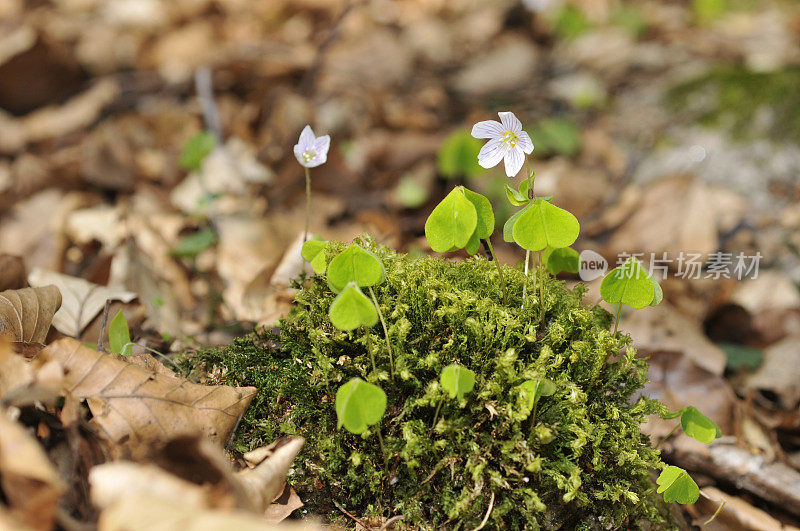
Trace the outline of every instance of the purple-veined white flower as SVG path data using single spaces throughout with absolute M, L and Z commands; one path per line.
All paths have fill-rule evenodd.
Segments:
M 532 153 L 534 146 L 530 137 L 522 128 L 522 124 L 512 112 L 499 112 L 500 122 L 489 120 L 476 123 L 473 127 L 471 135 L 479 139 L 490 139 L 479 152 L 478 159 L 480 166 L 487 169 L 494 167 L 502 160 L 504 160 L 506 173 L 509 178 L 516 176 L 522 167 L 525 159 L 525 155 Z
M 301 165 L 307 168 L 312 168 L 320 165 L 326 162 L 327 158 L 327 154 L 330 146 L 330 135 L 325 135 L 317 138 L 310 126 L 306 124 L 300 135 L 298 143 L 294 147 L 294 153 L 296 158 Z

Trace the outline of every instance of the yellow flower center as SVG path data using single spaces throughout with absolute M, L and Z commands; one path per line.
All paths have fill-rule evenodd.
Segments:
M 502 136 L 503 141 L 511 147 L 515 147 L 519 141 L 518 135 L 511 131 L 506 131 Z
M 304 162 L 309 163 L 313 161 L 316 157 L 317 153 L 312 150 L 307 150 L 302 154 L 302 158 Z

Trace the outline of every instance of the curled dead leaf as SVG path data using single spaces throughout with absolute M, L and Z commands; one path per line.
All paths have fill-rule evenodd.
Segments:
M 104 307 L 107 300 L 129 302 L 136 298 L 137 294 L 123 290 L 110 288 L 91 283 L 83 279 L 41 269 L 35 268 L 30 272 L 28 280 L 34 286 L 55 285 L 61 293 L 62 303 L 52 320 L 53 326 L 64 334 L 74 337 L 79 337 L 88 324 L 97 316 Z
M 25 288 L 17 290 L 8 290 L 0 293 L 0 333 L 10 335 L 14 341 L 26 343 L 44 343 L 54 315 L 61 305 L 62 299 L 59 289 L 53 284 L 37 288 Z
M 239 419 L 258 390 L 251 387 L 206 386 L 192 383 L 187 380 L 153 372 L 112 356 L 88 348 L 72 338 L 63 338 L 52 343 L 42 350 L 40 357 L 45 360 L 58 360 L 66 371 L 64 389 L 76 397 L 86 400 L 93 417 L 92 422 L 110 442 L 132 449 L 141 444 L 168 439 L 181 435 L 203 435 L 220 445 L 226 444 Z

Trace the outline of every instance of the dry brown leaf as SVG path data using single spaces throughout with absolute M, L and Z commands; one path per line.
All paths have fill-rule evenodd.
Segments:
M 29 281 L 32 286 L 55 285 L 60 290 L 62 298 L 61 308 L 55 314 L 52 320 L 53 326 L 61 332 L 72 337 L 79 337 L 85 328 L 100 312 L 104 308 L 106 300 L 130 302 L 138 296 L 134 293 L 118 289 L 112 289 L 89 282 L 81 278 L 74 277 L 51 271 L 35 268 L 29 273 Z
M 22 426 L 8 417 L 5 410 L 0 407 L 0 485 L 13 517 L 17 520 L 35 529 L 48 530 L 53 528 L 59 499 L 64 489 L 62 482 L 41 446 Z
M 25 288 L 17 290 L 8 290 L 0 293 L 0 334 L 8 334 L 16 341 L 26 343 L 37 343 L 44 344 L 54 315 L 61 305 L 62 299 L 59 289 L 53 284 L 37 288 Z
M 58 362 L 49 362 L 39 366 L 35 366 L 20 355 L 14 352 L 12 345 L 6 336 L 0 336 L 0 404 L 7 406 L 15 406 L 30 405 L 37 401 L 48 403 L 54 403 L 59 394 L 63 377 L 63 370 Z
M 280 495 L 268 506 L 264 514 L 266 520 L 270 523 L 276 523 L 284 521 L 287 518 L 296 510 L 304 506 L 300 498 L 291 486 L 285 484 L 284 488 Z
M 257 391 L 253 387 L 237 388 L 225 386 L 205 386 L 192 383 L 186 380 L 152 372 L 110 355 L 91 350 L 72 338 L 63 338 L 48 345 L 40 354 L 43 359 L 60 361 L 66 372 L 64 384 L 66 390 L 77 397 L 86 400 L 93 415 L 92 423 L 99 427 L 109 441 L 130 448 L 143 443 L 168 439 L 181 435 L 203 435 L 220 445 L 226 444 L 236 424 Z
M 770 391 L 777 396 L 779 405 L 784 409 L 790 411 L 795 409 L 800 401 L 800 338 L 789 337 L 771 346 L 764 351 L 764 361 L 760 367 L 752 373 L 744 375 L 741 379 L 741 387 L 745 390 L 757 390 Z
M 101 513 L 98 523 L 98 531 L 151 531 L 155 529 L 161 530 L 204 531 L 230 530 L 243 531 L 320 531 L 325 528 L 317 524 L 301 522 L 297 523 L 282 523 L 277 525 L 267 522 L 262 516 L 242 511 L 199 510 L 174 504 L 151 495 L 144 494 L 139 496 L 125 498 Z
M 252 469 L 246 469 L 239 472 L 236 476 L 243 486 L 248 496 L 254 503 L 260 512 L 267 510 L 271 503 L 283 492 L 288 473 L 295 458 L 305 442 L 303 438 L 297 437 L 285 437 L 266 447 L 267 455 L 262 462 Z
M 3 291 L 23 288 L 26 284 L 26 276 L 24 262 L 21 257 L 5 254 L 0 254 L 0 291 Z

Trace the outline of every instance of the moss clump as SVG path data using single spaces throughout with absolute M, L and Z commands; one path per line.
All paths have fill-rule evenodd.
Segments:
M 244 450 L 264 444 L 283 434 L 300 435 L 308 439 L 291 482 L 312 512 L 338 514 L 331 499 L 358 515 L 405 515 L 404 525 L 472 529 L 482 521 L 494 499 L 486 527 L 508 529 L 613 529 L 665 524 L 667 516 L 656 496 L 649 473 L 664 466 L 639 427 L 647 415 L 662 411 L 657 401 L 634 396 L 646 381 L 647 362 L 635 357 L 628 337 L 609 333 L 610 315 L 602 309 L 582 306 L 583 288 L 566 289 L 563 282 L 547 279 L 544 286 L 544 324 L 540 324 L 539 290 L 530 285 L 524 310 L 521 297 L 525 277 L 519 270 L 505 267 L 510 303 L 504 307 L 495 265 L 480 257 L 458 262 L 426 257 L 413 259 L 367 241 L 364 246 L 382 258 L 388 277 L 375 290 L 388 326 L 397 369 L 392 380 L 381 325 L 348 333 L 333 328 L 326 313 L 334 297 L 323 277 L 311 277 L 297 295 L 295 306 L 275 331 L 260 331 L 225 348 L 204 353 L 198 358 L 216 381 L 257 386 L 261 391 L 240 425 L 236 448 Z M 333 399 L 338 387 L 356 375 L 382 387 L 388 396 L 388 410 L 381 423 L 359 437 L 337 428 Z M 456 362 L 476 372 L 476 389 L 460 402 L 446 397 L 437 380 L 443 367 Z M 541 399 L 534 419 L 515 387 L 528 379 L 547 378 L 556 383 L 556 394 Z M 375 428 L 381 429 L 389 457 L 390 472 L 386 474 Z M 435 429 L 430 428 L 439 401 L 444 400 Z M 330 244 L 332 255 L 344 246 Z M 374 355 L 378 370 L 373 370 L 370 353 Z

